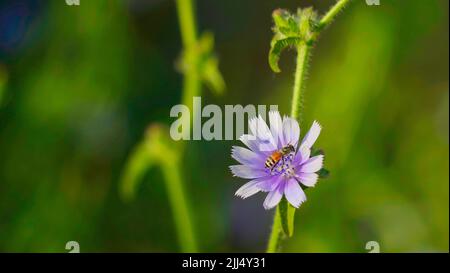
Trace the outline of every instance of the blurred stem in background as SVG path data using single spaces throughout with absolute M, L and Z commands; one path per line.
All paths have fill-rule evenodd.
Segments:
M 291 116 L 300 122 L 301 118 L 301 111 L 302 91 L 305 87 L 305 80 L 307 72 L 309 58 L 311 49 L 320 31 L 327 27 L 351 0 L 340 0 L 316 23 L 316 13 L 310 8 L 300 9 L 297 13 L 297 24 L 287 31 L 281 28 L 288 26 L 292 21 L 292 17 L 276 10 L 274 13 L 275 29 L 275 35 L 272 44 L 272 48 L 269 57 L 270 64 L 275 72 L 279 72 L 277 63 L 282 50 L 288 46 L 295 46 L 297 53 L 296 67 L 291 112 Z M 268 253 L 280 252 L 281 247 L 281 241 L 285 238 L 293 235 L 295 208 L 290 205 L 284 197 L 277 207 L 275 212 L 274 221 L 267 248 Z
M 180 59 L 178 65 L 179 70 L 184 74 L 183 87 L 182 104 L 188 107 L 194 116 L 199 109 L 193 109 L 193 97 L 200 96 L 201 92 L 201 86 L 202 82 L 208 86 L 211 90 L 217 94 L 222 94 L 225 88 L 225 83 L 218 69 L 218 59 L 213 55 L 214 39 L 211 33 L 207 32 L 203 33 L 200 37 L 197 37 L 196 23 L 195 22 L 193 0 L 177 0 L 177 8 L 179 20 L 181 35 L 183 46 L 183 51 Z
M 122 179 L 121 192 L 125 200 L 132 198 L 137 184 L 141 179 L 146 170 L 154 166 L 159 166 L 164 177 L 169 200 L 172 210 L 176 231 L 182 252 L 198 252 L 198 246 L 195 237 L 191 215 L 183 185 L 180 162 L 182 155 L 176 147 L 174 141 L 168 137 L 168 132 L 164 126 L 154 124 L 149 127 L 143 141 L 137 145 L 127 164 L 126 170 Z
M 192 0 L 176 0 L 177 5 L 177 9 L 180 27 L 181 34 L 184 50 L 189 52 L 196 46 L 197 42 L 197 35 L 196 26 L 194 18 L 194 14 Z M 183 92 L 182 103 L 192 110 L 192 101 L 192 97 L 200 95 L 201 89 L 201 84 L 199 74 L 197 69 L 187 69 L 187 73 L 186 71 L 183 84 Z M 194 56 L 188 56 L 193 58 L 186 60 L 191 66 L 195 66 L 197 61 Z
M 161 168 L 164 178 L 179 241 L 182 252 L 198 252 L 198 245 L 195 235 L 192 215 L 182 179 L 182 168 L 180 163 L 185 155 L 184 142 L 176 142 L 170 138 L 169 132 L 165 126 L 157 125 L 151 125 L 144 140 L 137 146 L 131 155 L 122 178 L 121 193 L 125 200 L 132 197 L 139 182 L 146 170 L 156 164 Z M 218 61 L 213 52 L 213 36 L 207 32 L 197 39 L 197 34 L 194 11 L 194 0 L 176 0 L 183 50 L 177 68 L 184 74 L 182 98 L 182 104 L 188 107 L 192 115 L 183 115 L 182 124 L 190 123 L 191 119 L 199 109 L 193 109 L 193 97 L 200 96 L 202 82 L 209 86 L 211 90 L 219 94 L 223 92 L 225 85 L 224 81 L 218 69 Z
M 6 88 L 6 84 L 8 79 L 8 74 L 6 69 L 0 62 L 0 107 L 2 106 L 3 96 L 4 98 L 4 93 Z

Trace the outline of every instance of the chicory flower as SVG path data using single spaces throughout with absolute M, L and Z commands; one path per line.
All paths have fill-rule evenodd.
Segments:
M 231 156 L 241 164 L 230 166 L 233 175 L 239 177 L 251 180 L 236 191 L 236 196 L 246 198 L 261 191 L 268 193 L 263 205 L 265 209 L 270 209 L 276 206 L 284 196 L 291 205 L 297 208 L 306 200 L 306 196 L 300 184 L 306 187 L 313 187 L 319 178 L 318 171 L 322 169 L 324 156 L 320 155 L 310 157 L 312 146 L 320 135 L 321 127 L 315 120 L 309 131 L 299 144 L 300 130 L 298 122 L 294 119 L 286 116 L 281 118 L 279 111 L 270 111 L 269 115 L 270 129 L 261 116 L 250 119 L 249 124 L 250 134 L 241 135 L 240 139 L 248 148 L 233 146 Z M 273 160 L 267 162 L 270 156 Z

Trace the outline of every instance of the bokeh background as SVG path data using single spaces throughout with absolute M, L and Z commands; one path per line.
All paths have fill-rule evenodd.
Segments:
M 64 1 L 0 0 L 0 252 L 65 252 L 66 241 L 77 240 L 83 252 L 180 252 L 162 173 L 157 167 L 150 168 L 140 182 L 133 200 L 126 202 L 119 197 L 120 179 L 131 151 L 143 138 L 147 127 L 154 122 L 170 125 L 169 109 L 181 100 L 182 76 L 174 67 L 182 48 L 174 0 L 115 0 L 81 1 L 80 7 L 67 6 Z M 307 192 L 308 200 L 296 214 L 295 236 L 284 245 L 285 252 L 367 252 L 365 246 L 368 241 L 378 241 L 382 252 L 449 251 L 449 54 L 448 0 L 382 1 L 380 6 L 367 6 L 363 0 L 357 0 L 322 35 L 314 50 L 303 105 L 302 129 L 308 128 L 314 119 L 322 123 L 324 130 L 317 143 L 326 152 L 326 165 L 332 175 Z M 283 53 L 280 65 L 283 72 L 275 75 L 267 64 L 272 22 L 270 12 L 279 7 L 294 10 L 298 7 L 312 5 L 322 13 L 333 4 L 334 0 L 307 1 L 293 0 L 197 0 L 196 14 L 200 31 L 209 30 L 215 34 L 215 49 L 228 90 L 220 97 L 203 88 L 203 104 L 278 104 L 282 113 L 289 113 L 295 56 L 293 52 Z M 191 207 L 200 252 L 261 252 L 265 249 L 274 211 L 265 211 L 262 206 L 265 194 L 259 194 L 244 201 L 234 197 L 234 192 L 246 181 L 231 177 L 227 166 L 233 164 L 229 149 L 239 141 L 192 141 L 187 143 L 183 167 L 183 180 Z

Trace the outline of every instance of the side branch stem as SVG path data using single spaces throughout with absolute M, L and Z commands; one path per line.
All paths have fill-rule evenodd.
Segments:
M 322 18 L 319 23 L 319 29 L 322 29 L 328 26 L 341 11 L 345 8 L 347 4 L 348 4 L 353 0 L 339 0 Z

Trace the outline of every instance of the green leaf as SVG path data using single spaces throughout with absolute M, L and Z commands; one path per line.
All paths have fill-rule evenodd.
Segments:
M 277 73 L 281 72 L 281 71 L 278 64 L 282 51 L 287 47 L 296 46 L 300 43 L 301 39 L 298 37 L 289 37 L 291 38 L 287 38 L 278 40 L 277 39 L 273 40 L 269 54 L 269 64 L 273 71 Z
M 318 149 L 314 147 L 312 147 L 311 150 L 311 155 L 309 156 L 313 157 L 319 155 L 325 155 L 324 151 L 322 149 Z
M 121 178 L 120 185 L 120 194 L 124 201 L 128 201 L 134 198 L 135 191 L 138 185 L 145 173 L 156 161 L 149 153 L 145 141 L 138 144 L 133 151 L 127 161 L 124 172 Z
M 174 151 L 172 141 L 169 137 L 168 131 L 163 126 L 154 124 L 150 126 L 146 133 L 144 138 L 141 142 L 137 144 L 127 160 L 124 170 L 120 180 L 120 194 L 123 200 L 128 201 L 133 199 L 135 192 L 147 170 L 153 166 L 164 164 L 168 161 L 175 161 L 177 158 Z
M 277 9 L 273 11 L 272 16 L 272 17 L 274 21 L 275 27 L 280 28 L 284 28 L 288 27 L 288 18 L 292 16 L 290 14 L 287 10 L 281 9 Z
M 282 9 L 278 9 L 273 12 L 272 16 L 274 21 L 275 26 L 274 27 L 274 32 L 276 33 L 280 33 L 286 36 L 298 35 L 299 31 L 298 24 L 295 17 L 294 17 L 287 11 Z
M 189 73 L 190 70 L 194 70 L 201 78 L 203 83 L 212 91 L 216 94 L 222 94 L 226 87 L 225 82 L 219 70 L 219 62 L 213 51 L 214 47 L 214 38 L 211 32 L 205 32 L 200 37 L 196 43 L 191 47 L 184 50 L 179 62 L 177 64 L 178 69 L 183 73 Z
M 202 76 L 204 82 L 208 87 L 209 89 L 217 94 L 223 94 L 226 86 L 223 78 L 219 70 L 218 65 L 218 60 L 216 57 L 212 56 L 207 59 L 204 64 Z
M 314 32 L 316 28 L 314 27 L 317 23 L 317 13 L 311 8 L 306 8 L 304 9 L 298 9 L 297 13 L 292 14 L 285 10 L 279 9 L 275 10 L 272 14 L 274 22 L 274 28 L 273 26 L 274 35 L 271 44 L 271 48 L 269 54 L 269 64 L 272 70 L 276 73 L 281 72 L 278 63 L 282 52 L 285 48 L 290 47 L 297 48 L 302 41 L 309 45 L 313 43 L 317 35 L 318 34 Z
M 328 178 L 330 174 L 330 173 L 327 169 L 323 168 L 321 169 L 317 172 L 317 173 L 321 179 Z
M 328 169 L 322 168 L 317 173 L 321 179 L 328 178 L 330 173 Z M 322 149 L 318 149 L 314 147 L 312 147 L 311 150 L 311 155 L 309 156 L 313 157 L 319 155 L 325 155 L 324 151 Z
M 213 52 L 214 46 L 214 35 L 210 32 L 203 33 L 198 42 L 199 52 L 200 56 L 199 71 L 205 84 L 212 91 L 217 94 L 222 94 L 225 89 L 225 83 L 219 69 L 219 63 L 218 59 Z
M 120 183 L 120 193 L 122 198 L 127 201 L 133 198 L 135 190 L 142 180 L 143 175 L 151 166 L 158 165 L 164 176 L 164 182 L 166 186 L 169 202 L 171 206 L 176 229 L 182 252 L 197 252 L 198 250 L 188 204 L 183 185 L 180 161 L 181 153 L 180 145 L 170 138 L 168 127 L 162 125 L 152 124 L 148 129 L 142 142 L 137 145 L 127 162 L 125 170 Z
M 294 229 L 294 223 L 295 209 L 291 204 L 290 206 L 289 202 L 284 198 L 283 197 L 278 206 L 279 211 L 280 215 L 281 227 L 283 232 L 287 237 L 291 237 L 293 235 Z

